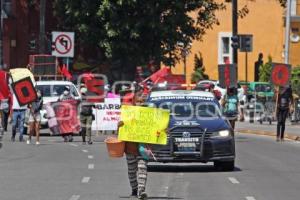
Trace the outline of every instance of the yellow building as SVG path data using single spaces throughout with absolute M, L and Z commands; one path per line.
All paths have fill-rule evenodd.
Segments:
M 281 7 L 277 0 L 261 0 L 255 1 L 239 0 L 238 8 L 242 8 L 243 6 L 247 5 L 249 12 L 247 16 L 238 20 L 238 34 L 253 34 L 253 51 L 248 54 L 248 81 L 254 81 L 254 64 L 257 59 L 260 52 L 264 55 L 263 61 L 268 62 L 268 55 L 272 56 L 273 62 L 284 62 L 285 21 L 285 9 Z M 196 53 L 200 52 L 202 53 L 204 65 L 207 73 L 211 79 L 218 79 L 218 64 L 224 64 L 224 59 L 228 57 L 232 63 L 232 50 L 230 37 L 231 37 L 232 26 L 231 3 L 226 3 L 227 9 L 217 13 L 217 16 L 220 22 L 219 26 L 215 25 L 213 30 L 208 30 L 202 41 L 193 41 L 191 51 L 187 58 L 187 79 L 189 83 L 194 67 L 194 57 Z M 300 65 L 300 43 L 299 39 L 300 29 L 300 0 L 292 0 L 291 34 L 290 55 L 290 62 L 293 66 Z M 238 76 L 239 80 L 245 80 L 245 53 L 239 51 L 238 58 Z M 178 63 L 172 71 L 177 74 L 183 74 L 183 63 Z M 217 0 L 221 2 L 225 0 Z

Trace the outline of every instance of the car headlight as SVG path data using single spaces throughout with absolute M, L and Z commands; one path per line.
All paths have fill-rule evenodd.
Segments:
M 213 133 L 211 137 L 214 138 L 224 138 L 230 136 L 230 130 L 223 130 L 214 132 Z
M 218 132 L 219 136 L 224 137 L 228 137 L 230 135 L 230 131 L 228 130 L 223 130 Z

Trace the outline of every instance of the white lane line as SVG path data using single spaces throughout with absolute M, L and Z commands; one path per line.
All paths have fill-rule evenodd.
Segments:
M 78 147 L 78 145 L 77 144 L 69 143 L 70 146 Z
M 246 200 L 257 200 L 252 196 L 246 196 Z
M 233 177 L 230 177 L 228 178 L 231 183 L 234 184 L 239 184 L 240 183 L 237 179 Z
M 94 156 L 92 155 L 88 155 L 88 159 L 94 159 Z
M 82 150 L 82 152 L 87 153 L 88 153 L 88 150 L 84 150 L 86 149 Z
M 80 196 L 81 195 L 74 195 L 68 200 L 79 200 Z
M 82 181 L 80 182 L 84 183 L 88 183 L 90 181 L 90 177 L 83 177 Z
M 95 165 L 93 164 L 89 164 L 88 167 L 88 169 L 91 169 L 89 170 L 94 169 Z

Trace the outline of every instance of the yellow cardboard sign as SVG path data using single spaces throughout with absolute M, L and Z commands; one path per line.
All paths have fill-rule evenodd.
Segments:
M 167 145 L 167 134 L 165 130 L 167 129 L 169 122 L 169 110 L 154 108 L 122 105 L 121 109 L 121 120 L 125 123 L 119 130 L 119 134 L 118 139 L 124 141 L 128 141 L 141 143 L 145 143 Z

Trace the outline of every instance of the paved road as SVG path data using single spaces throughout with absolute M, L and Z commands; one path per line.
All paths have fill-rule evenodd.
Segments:
M 16 142 L 12 144 L 7 134 L 4 139 L 4 147 L 0 151 L 0 200 L 112 200 L 125 199 L 129 192 L 129 186 L 126 173 L 126 164 L 124 159 L 111 159 L 107 156 L 105 144 L 101 143 L 102 137 L 97 137 L 97 142 L 91 146 L 82 145 L 79 137 L 75 137 L 75 142 L 67 144 L 63 143 L 60 137 L 42 137 L 42 145 L 38 146 Z M 236 170 L 232 172 L 216 172 L 211 164 L 204 165 L 200 164 L 184 165 L 177 166 L 173 165 L 155 165 L 151 164 L 147 189 L 150 199 L 177 199 L 200 200 L 300 200 L 300 143 L 292 141 L 277 144 L 272 137 L 238 134 L 236 138 L 237 152 Z

